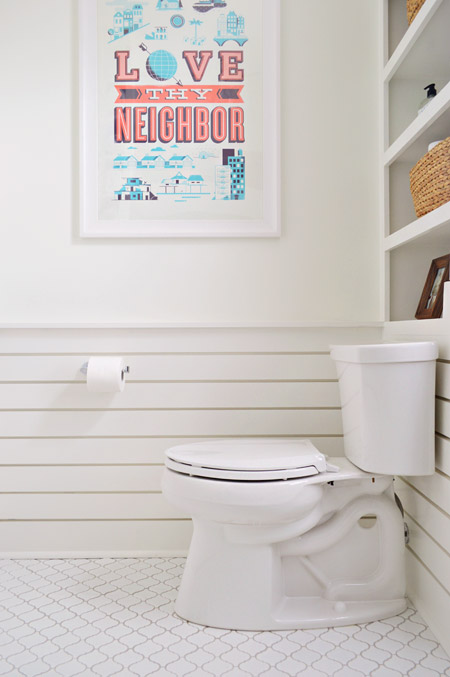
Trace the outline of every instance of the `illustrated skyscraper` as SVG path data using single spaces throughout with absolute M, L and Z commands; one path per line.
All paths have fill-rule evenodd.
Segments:
M 215 191 L 216 199 L 241 200 L 245 199 L 246 192 L 245 183 L 245 158 L 242 150 L 239 150 L 236 156 L 234 149 L 224 149 L 222 152 L 222 164 L 216 167 Z
M 245 187 L 245 158 L 242 150 L 239 150 L 237 156 L 233 154 L 234 155 L 228 157 L 228 164 L 231 170 L 231 193 L 230 200 L 241 200 L 245 199 L 246 190 Z

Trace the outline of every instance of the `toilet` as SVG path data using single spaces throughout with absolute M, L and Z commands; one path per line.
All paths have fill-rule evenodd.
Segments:
M 373 621 L 401 613 L 405 608 L 405 528 L 402 506 L 394 491 L 394 475 L 428 475 L 434 472 L 434 413 L 436 344 L 429 342 L 396 344 L 331 346 L 331 356 L 336 364 L 341 402 L 345 456 L 328 458 L 309 439 L 271 438 L 218 439 L 173 447 L 166 452 L 166 466 L 163 477 L 163 493 L 168 500 L 193 519 L 193 536 L 175 607 L 176 613 L 186 620 L 203 625 L 236 630 L 269 630 L 331 627 Z

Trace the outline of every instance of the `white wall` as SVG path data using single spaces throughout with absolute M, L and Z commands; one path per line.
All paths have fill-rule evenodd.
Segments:
M 330 454 L 342 454 L 342 435 L 335 374 L 327 349 L 331 342 L 377 341 L 378 329 L 150 329 L 144 330 L 82 329 L 87 323 L 255 323 L 336 322 L 359 323 L 378 319 L 377 200 L 377 3 L 369 0 L 282 0 L 282 238 L 273 240 L 84 241 L 77 236 L 77 3 L 73 0 L 1 2 L 3 76 L 2 91 L 8 94 L 7 104 L 0 107 L 2 138 L 1 265 L 0 323 L 79 323 L 80 330 L 4 330 L 0 332 L 0 540 L 2 554 L 139 553 L 186 549 L 191 523 L 163 502 L 159 489 L 164 449 L 176 442 L 214 436 L 312 436 L 319 449 Z M 133 374 L 124 394 L 114 399 L 88 396 L 78 367 L 92 354 L 128 354 Z
M 1 2 L 0 17 L 3 28 L 1 44 L 3 104 L 0 108 L 2 146 L 1 213 L 2 287 L 9 292 L 0 294 L 0 322 L 234 322 L 361 321 L 378 319 L 377 202 L 377 3 L 369 0 L 282 0 L 282 238 L 275 240 L 84 241 L 77 236 L 77 4 L 75 0 Z

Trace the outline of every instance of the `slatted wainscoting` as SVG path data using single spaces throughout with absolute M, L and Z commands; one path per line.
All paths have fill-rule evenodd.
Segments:
M 328 344 L 379 340 L 379 330 L 373 328 L 195 329 L 156 329 L 7 329 L 0 331 L 0 546 L 2 556 L 86 556 L 185 553 L 191 536 L 191 521 L 164 500 L 160 490 L 164 452 L 170 446 L 199 439 L 229 436 L 310 436 L 322 452 L 333 455 L 343 454 L 341 420 L 335 370 L 328 351 Z M 123 355 L 132 370 L 123 394 L 89 394 L 80 367 L 93 354 Z
M 384 339 L 397 341 L 430 340 L 436 341 L 439 346 L 439 359 L 437 364 L 436 401 L 436 471 L 433 476 L 397 478 L 395 488 L 403 503 L 410 532 L 410 542 L 407 552 L 408 594 L 446 650 L 450 654 L 450 634 L 448 630 L 450 613 L 450 325 L 443 321 L 430 320 L 414 323 L 412 330 L 406 333 L 402 323 L 393 323 L 386 328 Z

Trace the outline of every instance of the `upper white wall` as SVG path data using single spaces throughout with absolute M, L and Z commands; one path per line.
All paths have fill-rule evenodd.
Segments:
M 2 39 L 1 43 L 3 104 L 0 109 L 2 137 L 1 267 L 0 322 L 131 322 L 263 322 L 338 321 L 359 322 L 379 319 L 377 208 L 377 2 L 367 0 L 282 0 L 282 238 L 274 240 L 208 240 L 88 241 L 78 238 L 77 189 L 77 2 L 73 0 L 24 0 L 1 4 Z

